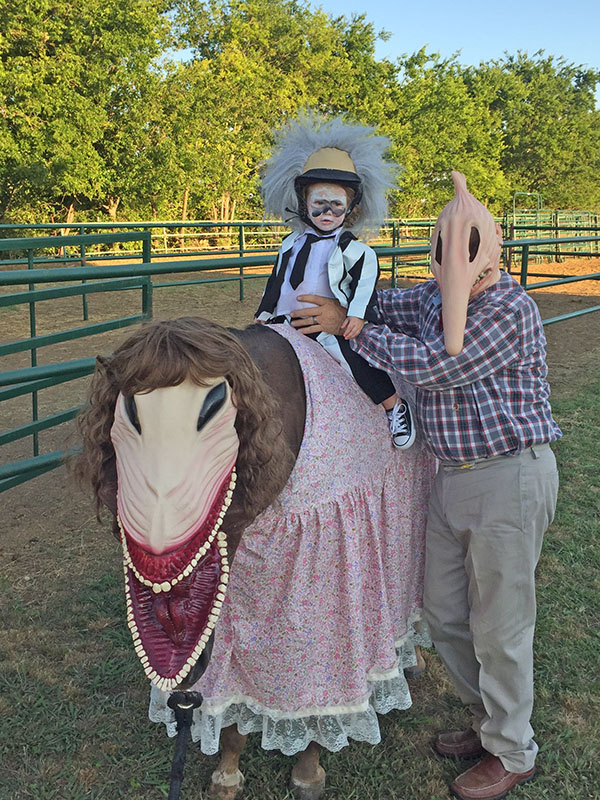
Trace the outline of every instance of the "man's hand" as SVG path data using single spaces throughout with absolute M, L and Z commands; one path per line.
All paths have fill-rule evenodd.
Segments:
M 304 295 L 297 297 L 300 302 L 314 303 L 314 307 L 295 310 L 291 312 L 292 325 L 304 334 L 326 332 L 336 335 L 342 335 L 342 325 L 346 317 L 346 311 L 337 300 L 316 295 Z

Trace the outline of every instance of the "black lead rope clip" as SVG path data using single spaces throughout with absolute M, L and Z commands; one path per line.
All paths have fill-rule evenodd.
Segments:
M 174 712 L 177 725 L 177 734 L 174 753 L 170 775 L 170 784 L 168 800 L 179 800 L 183 779 L 184 769 L 194 709 L 201 707 L 203 698 L 199 692 L 187 691 L 176 691 L 171 693 L 166 703 Z

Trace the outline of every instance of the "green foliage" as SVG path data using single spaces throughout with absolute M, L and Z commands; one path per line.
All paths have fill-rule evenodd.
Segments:
M 156 0 L 132 0 L 126 4 L 113 0 L 21 0 L 4 6 L 0 31 L 0 109 L 2 113 L 0 132 L 0 216 L 11 215 L 30 208 L 52 216 L 78 202 L 85 206 L 100 206 L 119 193 L 123 185 L 120 176 L 126 172 L 135 149 L 138 129 L 146 124 L 141 110 L 151 79 L 151 61 L 159 56 L 166 25 Z
M 180 43 L 191 49 L 192 57 L 172 78 L 177 92 L 188 100 L 177 112 L 185 122 L 177 128 L 183 136 L 178 142 L 178 150 L 187 157 L 192 203 L 201 213 L 214 219 L 231 219 L 243 204 L 248 211 L 255 211 L 257 205 L 246 201 L 257 197 L 259 191 L 257 166 L 267 153 L 273 128 L 301 108 L 311 106 L 330 113 L 351 110 L 356 117 L 362 106 L 372 108 L 384 90 L 383 73 L 374 58 L 375 32 L 363 17 L 330 19 L 325 13 L 293 0 L 247 0 L 199 2 L 188 0 L 180 5 L 176 21 Z
M 570 64 L 540 51 L 532 57 L 520 52 L 515 56 L 508 55 L 501 61 L 487 64 L 465 72 L 473 94 L 483 97 L 495 121 L 496 130 L 502 134 L 503 142 L 500 165 L 512 191 L 541 192 L 546 205 L 562 208 L 598 208 L 600 204 L 600 111 L 595 108 L 595 88 L 600 79 L 600 71 Z
M 509 205 L 513 191 L 541 191 L 546 206 L 600 208 L 600 111 L 595 108 L 594 93 L 600 73 L 539 52 L 531 57 L 522 52 L 473 68 L 422 50 L 394 60 L 375 58 L 376 42 L 388 38 L 362 15 L 334 17 L 302 0 L 162 0 L 17 0 L 5 6 L 0 22 L 0 218 L 13 221 L 67 220 L 92 217 L 229 219 L 261 216 L 258 167 L 268 153 L 273 129 L 302 108 L 311 107 L 374 125 L 393 140 L 391 156 L 405 168 L 391 209 L 400 216 L 434 215 L 451 196 L 450 170 L 459 169 L 467 175 L 470 188 L 496 212 Z
M 395 90 L 394 117 L 388 124 L 394 143 L 394 157 L 405 169 L 396 209 L 400 216 L 432 216 L 454 195 L 449 171 L 457 169 L 466 175 L 469 187 L 478 197 L 488 201 L 494 211 L 498 211 L 508 198 L 509 190 L 500 167 L 502 138 L 491 123 L 491 110 L 479 95 L 470 91 L 463 68 L 453 59 L 442 60 L 436 55 L 431 56 L 422 51 L 402 60 L 401 80 Z

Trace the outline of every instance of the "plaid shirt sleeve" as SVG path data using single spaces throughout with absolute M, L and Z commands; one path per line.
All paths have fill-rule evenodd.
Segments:
M 388 372 L 398 371 L 411 383 L 430 391 L 443 391 L 449 388 L 469 385 L 503 369 L 521 357 L 521 342 L 529 337 L 535 326 L 534 312 L 526 306 L 520 313 L 509 304 L 492 308 L 483 307 L 467 319 L 463 349 L 458 356 L 449 356 L 445 349 L 442 332 L 426 337 L 426 342 L 404 332 L 404 326 L 396 327 L 395 316 L 398 312 L 392 298 L 380 307 L 384 317 L 393 323 L 376 326 L 368 323 L 354 342 L 354 349 L 372 365 Z
M 377 292 L 378 308 L 378 323 L 387 325 L 393 331 L 401 332 L 410 335 L 417 335 L 419 327 L 419 315 L 421 287 L 417 286 L 409 289 L 389 289 Z

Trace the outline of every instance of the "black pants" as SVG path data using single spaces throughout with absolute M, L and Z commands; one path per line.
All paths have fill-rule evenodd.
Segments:
M 348 340 L 341 336 L 335 336 L 344 359 L 348 365 L 357 384 L 374 403 L 378 404 L 395 394 L 395 387 L 387 373 L 370 365 L 366 360 L 352 349 Z

